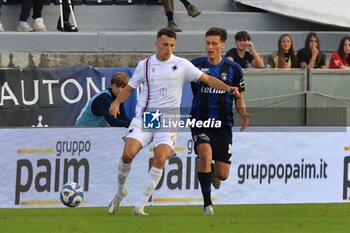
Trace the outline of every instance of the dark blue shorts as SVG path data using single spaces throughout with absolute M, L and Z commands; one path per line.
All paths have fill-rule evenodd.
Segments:
M 232 155 L 232 132 L 231 128 L 210 129 L 202 128 L 191 128 L 192 138 L 194 142 L 195 152 L 198 156 L 198 154 L 196 149 L 198 144 L 205 143 L 211 144 L 212 152 L 212 160 L 223 162 L 228 164 L 232 164 L 230 160 Z

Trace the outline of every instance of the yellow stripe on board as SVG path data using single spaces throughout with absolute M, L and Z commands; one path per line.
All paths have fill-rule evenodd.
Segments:
M 37 206 L 46 205 L 56 205 L 61 204 L 63 205 L 61 201 L 59 200 L 28 200 L 26 201 L 21 201 L 20 204 L 24 206 L 35 206 L 39 205 Z M 83 201 L 83 203 L 86 203 L 86 201 Z
M 188 198 L 182 197 L 184 198 L 178 197 L 179 198 L 174 197 L 176 198 L 153 198 L 153 201 L 156 202 L 160 203 L 165 202 L 186 202 L 199 201 L 203 201 L 203 198 Z M 217 198 L 212 198 L 212 201 L 217 201 Z
M 183 152 L 185 151 L 184 147 L 176 147 L 175 151 L 178 153 Z M 153 152 L 154 150 L 153 146 L 152 148 L 151 146 L 149 149 L 149 152 Z
M 185 151 L 184 147 L 176 147 L 176 152 L 184 152 Z
M 23 155 L 27 155 L 42 154 L 54 154 L 56 150 L 48 148 L 46 149 L 19 149 L 17 150 L 17 154 Z
M 43 205 L 52 205 L 63 204 L 58 200 L 30 200 L 26 201 L 21 201 L 21 203 L 20 204 L 24 206 L 28 206 Z

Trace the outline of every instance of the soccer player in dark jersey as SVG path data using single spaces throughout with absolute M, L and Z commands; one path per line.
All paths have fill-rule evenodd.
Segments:
M 213 159 L 214 163 L 215 176 L 221 180 L 227 179 L 229 175 L 231 161 L 230 160 L 231 156 L 233 115 L 232 107 L 234 102 L 241 119 L 241 132 L 248 126 L 250 120 L 250 116 L 246 111 L 246 107 L 242 92 L 245 90 L 243 72 L 239 65 L 221 56 L 222 49 L 224 48 L 227 37 L 227 33 L 225 29 L 214 27 L 208 30 L 205 35 L 205 48 L 207 56 L 194 59 L 192 63 L 197 67 L 203 71 L 233 87 L 238 87 L 239 95 L 234 95 L 228 92 L 215 89 L 199 81 L 191 83 L 194 97 L 191 112 L 191 118 L 197 120 L 204 121 L 209 119 L 221 121 L 221 128 L 191 128 L 192 135 L 195 147 L 195 151 L 199 158 L 198 176 L 204 201 L 204 205 L 203 214 L 210 215 L 214 215 L 213 205 L 211 199 L 212 166 L 211 165 Z

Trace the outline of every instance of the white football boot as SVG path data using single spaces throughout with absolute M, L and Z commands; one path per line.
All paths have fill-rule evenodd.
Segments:
M 214 206 L 210 205 L 203 208 L 203 215 L 214 215 L 214 212 L 213 207 Z
M 141 207 L 136 207 L 132 210 L 132 214 L 138 216 L 147 216 L 150 214 L 145 213 L 143 208 Z
M 107 210 L 109 214 L 115 214 L 118 209 L 118 208 L 120 204 L 123 199 L 124 198 L 128 195 L 128 191 L 126 188 L 124 192 L 121 196 L 117 194 L 115 196 L 111 202 L 108 207 L 108 210 Z

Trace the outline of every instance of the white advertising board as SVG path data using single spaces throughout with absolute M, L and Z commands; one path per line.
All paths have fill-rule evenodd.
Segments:
M 345 132 L 272 132 L 234 132 L 232 165 L 229 178 L 217 189 L 212 188 L 212 195 L 215 204 L 285 203 L 313 203 L 346 202 L 350 193 L 350 177 L 349 173 L 350 155 L 350 134 Z M 59 189 L 67 181 L 77 180 L 85 189 L 86 199 L 82 206 L 106 206 L 113 197 L 117 187 L 116 180 L 117 165 L 123 149 L 123 141 L 121 137 L 126 133 L 124 128 L 17 128 L 15 129 L 0 129 L 1 148 L 0 153 L 0 208 L 37 207 L 62 207 L 59 198 Z M 180 132 L 176 155 L 166 162 L 164 174 L 152 198 L 152 205 L 168 205 L 201 204 L 201 194 L 196 173 L 196 157 L 193 150 L 193 144 L 190 132 Z M 128 181 L 129 195 L 123 200 L 122 205 L 129 206 L 136 204 L 148 172 L 152 155 L 152 148 L 148 147 L 143 149 L 134 161 Z

